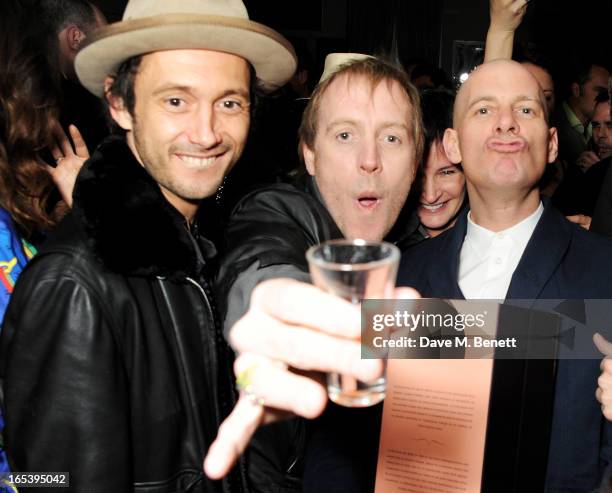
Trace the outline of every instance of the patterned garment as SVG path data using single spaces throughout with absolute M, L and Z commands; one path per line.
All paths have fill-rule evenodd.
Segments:
M 28 260 L 32 258 L 36 252 L 35 248 L 20 237 L 16 230 L 15 225 L 9 213 L 0 207 L 0 320 L 2 320 L 16 281 Z M 7 459 L 3 447 L 3 442 L 1 433 L 4 426 L 4 421 L 0 413 L 0 474 L 9 471 Z M 14 487 L 8 484 L 0 478 L 0 493 L 17 491 Z
M 3 318 L 5 310 L 17 279 L 28 260 L 33 257 L 36 252 L 33 246 L 21 239 L 16 230 L 14 222 L 8 212 L 0 208 L 0 320 Z

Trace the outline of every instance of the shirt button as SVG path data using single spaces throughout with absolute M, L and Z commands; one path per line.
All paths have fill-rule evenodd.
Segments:
M 500 257 L 496 257 L 498 258 L 495 258 L 495 264 L 500 265 L 502 263 L 502 259 Z

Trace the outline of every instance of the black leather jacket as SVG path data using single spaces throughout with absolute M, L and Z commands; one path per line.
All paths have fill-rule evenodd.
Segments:
M 342 234 L 324 204 L 314 180 L 309 179 L 300 188 L 286 184 L 275 184 L 257 190 L 244 197 L 234 209 L 226 231 L 226 247 L 217 278 L 216 285 L 226 331 L 247 311 L 252 289 L 260 282 L 267 279 L 286 277 L 302 281 L 309 281 L 308 268 L 305 253 L 308 248 L 326 240 L 342 238 Z M 303 453 L 308 434 L 301 419 L 277 423 L 274 427 L 264 427 L 257 431 L 247 452 L 250 484 L 259 491 L 289 492 L 302 491 L 301 479 L 303 463 Z M 411 204 L 407 204 L 386 239 L 404 249 L 424 239 L 418 230 L 419 222 Z
M 229 478 L 219 483 L 208 480 L 202 473 L 202 461 L 221 421 L 234 403 L 230 355 L 216 321 L 207 283 L 208 258 L 215 253 L 211 243 L 188 232 L 182 217 L 163 197 L 159 187 L 133 157 L 123 140 L 114 138 L 104 143 L 82 170 L 74 195 L 74 208 L 22 274 L 7 312 L 0 347 L 0 375 L 3 379 L 6 446 L 11 467 L 15 471 L 69 471 L 72 492 L 246 492 L 242 466 L 237 467 Z

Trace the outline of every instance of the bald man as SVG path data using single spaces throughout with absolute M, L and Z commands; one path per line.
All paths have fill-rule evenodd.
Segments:
M 516 62 L 500 60 L 484 64 L 474 71 L 458 93 L 455 104 L 453 128 L 446 131 L 444 146 L 450 161 L 462 164 L 466 180 L 470 209 L 460 217 L 453 229 L 408 251 L 402 261 L 399 278 L 400 284 L 416 287 L 424 297 L 483 299 L 581 299 L 612 297 L 612 268 L 609 261 L 612 244 L 569 222 L 540 197 L 537 185 L 547 163 L 556 159 L 558 144 L 556 128 L 549 128 L 545 97 L 536 79 L 525 68 Z M 602 418 L 601 411 L 593 393 L 597 385 L 599 360 L 564 360 L 558 361 L 551 434 L 545 480 L 547 492 L 593 491 L 600 485 L 610 462 L 612 437 L 610 426 Z M 510 443 L 495 443 L 493 447 L 512 447 Z

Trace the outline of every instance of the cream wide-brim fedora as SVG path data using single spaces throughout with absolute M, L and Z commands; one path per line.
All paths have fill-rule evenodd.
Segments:
M 165 50 L 188 49 L 203 49 L 224 52 L 241 56 L 252 64 L 264 90 L 269 92 L 282 86 L 290 79 L 296 70 L 297 58 L 291 43 L 274 30 L 249 19 L 246 8 L 241 0 L 129 0 L 122 21 L 100 28 L 87 37 L 75 60 L 75 70 L 80 81 L 89 91 L 98 96 L 103 96 L 105 78 L 114 74 L 122 62 L 134 56 Z

